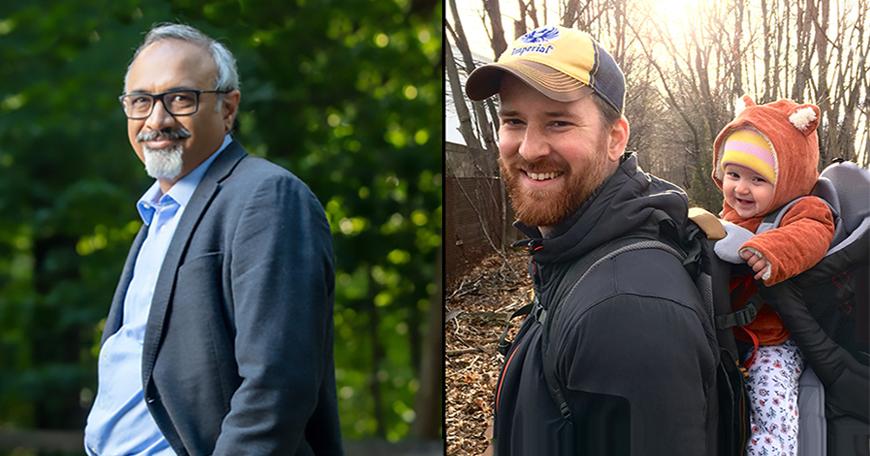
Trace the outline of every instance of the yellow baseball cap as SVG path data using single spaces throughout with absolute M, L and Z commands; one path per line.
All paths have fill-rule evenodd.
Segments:
M 576 101 L 585 95 L 584 87 L 589 87 L 618 112 L 623 113 L 625 86 L 624 75 L 610 54 L 586 32 L 559 26 L 542 26 L 516 39 L 496 62 L 479 67 L 470 74 L 466 84 L 466 93 L 471 100 L 482 100 L 499 92 L 502 77 L 507 73 L 515 76 L 553 100 L 564 102 Z

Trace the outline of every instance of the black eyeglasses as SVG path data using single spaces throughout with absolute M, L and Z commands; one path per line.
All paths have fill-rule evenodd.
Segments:
M 155 100 L 160 100 L 163 104 L 165 110 L 172 116 L 189 116 L 194 114 L 198 111 L 200 94 L 207 93 L 227 94 L 233 89 L 225 90 L 174 89 L 158 94 L 153 94 L 136 92 L 119 96 L 124 112 L 128 119 L 135 120 L 143 120 L 150 116 L 156 103 Z

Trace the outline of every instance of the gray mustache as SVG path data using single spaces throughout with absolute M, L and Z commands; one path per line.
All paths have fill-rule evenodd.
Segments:
M 151 131 L 139 133 L 136 138 L 138 142 L 151 141 L 161 139 L 167 139 L 172 140 L 189 138 L 192 134 L 186 129 L 182 127 L 176 130 L 166 129 L 158 131 Z

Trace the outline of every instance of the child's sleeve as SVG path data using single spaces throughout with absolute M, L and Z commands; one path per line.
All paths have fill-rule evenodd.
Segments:
M 725 237 L 715 242 L 714 247 L 714 252 L 720 259 L 733 264 L 742 264 L 745 262 L 739 255 L 739 251 L 744 244 L 756 234 L 729 221 L 722 220 L 721 224 L 726 233 Z
M 826 203 L 816 196 L 802 199 L 792 206 L 783 217 L 779 227 L 755 236 L 741 246 L 741 250 L 748 248 L 757 250 L 770 265 L 770 277 L 764 280 L 765 285 L 770 286 L 808 270 L 821 260 L 830 247 L 835 227 L 832 213 Z

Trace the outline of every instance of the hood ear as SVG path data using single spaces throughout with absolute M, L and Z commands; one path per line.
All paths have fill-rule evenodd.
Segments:
M 754 101 L 747 95 L 743 95 L 742 97 L 737 99 L 735 103 L 734 113 L 735 117 L 739 116 L 746 108 L 751 106 L 755 106 Z
M 797 107 L 788 117 L 789 122 L 795 126 L 805 137 L 812 133 L 817 129 L 820 119 L 820 110 L 817 106 L 810 104 L 806 104 Z

